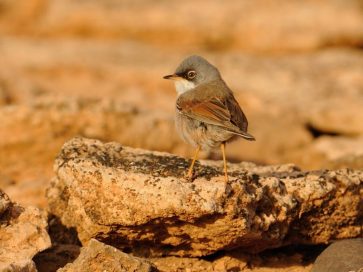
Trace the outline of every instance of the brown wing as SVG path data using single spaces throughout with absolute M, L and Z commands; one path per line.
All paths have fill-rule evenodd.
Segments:
M 226 97 L 222 96 L 214 96 L 200 100 L 197 100 L 196 96 L 181 95 L 177 101 L 177 109 L 183 114 L 191 118 L 201 121 L 205 123 L 222 127 L 231 132 L 250 140 L 254 140 L 253 136 L 247 133 L 247 120 L 234 97 L 230 93 Z
M 241 130 L 244 132 L 247 132 L 248 124 L 247 118 L 246 117 L 239 105 L 238 103 L 232 95 L 226 101 L 226 105 L 230 113 L 231 117 L 230 121 L 235 125 Z

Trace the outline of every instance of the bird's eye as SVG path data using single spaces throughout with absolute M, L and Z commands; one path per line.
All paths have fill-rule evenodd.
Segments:
M 190 71 L 188 71 L 187 76 L 188 79 L 192 79 L 195 78 L 196 74 L 196 72 L 192 70 Z

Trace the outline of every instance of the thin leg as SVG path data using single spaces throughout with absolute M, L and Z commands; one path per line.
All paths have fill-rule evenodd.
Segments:
M 189 168 L 187 176 L 191 178 L 193 173 L 193 168 L 196 160 L 197 160 L 200 149 L 200 147 L 198 146 L 195 151 L 193 159 L 191 164 Z
M 221 145 L 222 157 L 223 155 L 224 168 L 225 182 L 228 182 L 227 166 L 226 162 L 225 149 L 225 143 L 224 141 Z

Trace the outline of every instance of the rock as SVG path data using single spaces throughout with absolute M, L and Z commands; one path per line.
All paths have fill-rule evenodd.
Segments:
M 330 167 L 331 168 L 335 169 L 344 168 L 348 168 L 363 169 L 363 155 L 349 155 L 351 154 L 348 155 L 338 159 L 331 162 Z
M 302 55 L 271 57 L 251 57 L 244 55 L 237 55 L 231 54 L 215 60 L 224 71 L 226 81 L 240 98 L 240 101 L 250 106 L 248 111 L 256 114 L 258 112 L 270 115 L 269 119 L 276 118 L 277 123 L 279 119 L 286 121 L 293 117 L 296 123 L 302 124 L 309 133 L 312 128 L 322 135 L 343 135 L 352 137 L 363 134 L 361 105 L 363 104 L 363 96 L 361 90 L 363 86 L 363 79 L 360 75 L 363 71 L 363 54 L 357 50 L 331 49 Z M 250 122 L 250 127 L 254 129 L 254 123 Z
M 34 263 L 32 259 L 35 254 L 50 247 L 51 244 L 49 236 L 47 232 L 47 214 L 35 207 L 30 207 L 24 208 L 14 203 L 10 202 L 9 198 L 0 190 L 0 204 L 1 208 L 0 217 L 0 271 L 37 271 Z
M 10 198 L 1 190 L 0 191 L 0 216 L 2 216 L 7 210 L 11 204 Z
M 173 256 L 171 257 L 165 257 L 150 259 L 153 264 L 157 267 L 160 272 L 167 272 L 190 271 L 197 272 L 206 271 L 214 271 L 213 268 L 213 262 L 209 262 L 206 260 L 201 259 L 197 258 L 189 258 L 177 257 Z M 243 261 L 241 261 L 241 263 L 240 268 L 244 265 Z
M 198 272 L 211 271 L 216 272 L 233 271 L 256 272 L 310 272 L 313 265 L 305 262 L 308 254 L 299 250 L 290 249 L 286 250 L 275 249 L 258 255 L 242 253 L 238 249 L 227 252 L 220 252 L 210 257 L 204 258 L 190 258 L 170 256 L 172 257 L 151 258 L 150 260 L 157 268 L 160 272 L 170 272 L 189 271 Z
M 37 254 L 33 259 L 35 263 L 38 272 L 54 272 L 63 267 L 68 263 L 72 263 L 80 254 L 80 246 L 71 244 L 60 244 L 51 247 L 51 248 Z
M 147 272 L 156 271 L 153 265 L 152 265 L 147 261 L 124 253 L 111 246 L 102 243 L 94 239 L 89 241 L 87 246 L 82 248 L 79 256 L 73 263 L 65 265 L 65 267 L 58 270 L 60 272 L 77 272 L 100 271 L 128 272 L 138 271 L 141 272 Z
M 77 234 L 74 228 L 67 228 L 61 224 L 60 220 L 56 217 L 52 215 L 49 215 L 48 220 L 48 232 L 51 239 L 52 247 L 35 255 L 33 259 L 36 265 L 38 272 L 54 272 L 63 267 L 68 263 L 72 263 L 79 255 L 81 246 L 81 244 L 78 239 Z
M 307 148 L 307 152 L 309 153 L 311 157 L 316 156 L 323 157 L 326 162 L 325 164 L 331 169 L 350 168 L 359 169 L 363 169 L 363 137 L 355 137 L 355 138 L 331 136 L 324 136 L 318 138 L 314 143 Z
M 357 157 L 363 155 L 363 137 L 350 138 L 344 137 L 330 137 L 326 136 L 320 138 L 312 145 L 314 149 L 322 153 L 326 156 L 329 161 L 335 161 L 343 158 L 347 156 L 355 156 Z
M 327 134 L 331 133 L 355 136 L 363 134 L 363 122 L 359 121 L 363 118 L 362 104 L 363 106 L 363 95 L 354 95 L 350 96 L 346 96 L 343 98 L 336 96 L 321 102 L 312 109 L 312 112 L 309 117 L 309 122 L 314 128 L 318 129 L 322 132 Z
M 0 174 L 0 182 L 9 194 L 13 198 L 25 205 L 36 205 L 46 208 L 45 190 L 52 174 L 52 165 L 54 158 L 64 142 L 68 139 L 78 135 L 107 140 L 114 139 L 132 146 L 147 146 L 151 149 L 162 150 L 175 150 L 173 146 L 187 150 L 187 145 L 181 145 L 182 142 L 176 134 L 172 117 L 166 114 L 159 112 L 141 111 L 137 108 L 129 105 L 117 104 L 110 100 L 102 100 L 73 99 L 64 101 L 40 101 L 31 105 L 0 108 L 0 169 L 14 180 L 14 182 L 5 182 Z M 18 160 L 18 154 L 22 154 L 23 160 Z
M 55 176 L 47 193 L 50 211 L 60 218 L 65 227 L 76 227 L 81 243 L 86 244 L 92 237 L 121 249 L 149 256 L 167 255 L 182 256 L 205 256 L 221 250 L 229 250 L 237 247 L 249 252 L 255 252 L 290 244 L 315 244 L 326 243 L 335 239 L 353 238 L 362 235 L 361 222 L 363 216 L 361 207 L 363 172 L 350 170 L 303 172 L 293 165 L 257 166 L 251 163 L 229 164 L 230 184 L 223 183 L 221 162 L 202 161 L 195 166 L 196 173 L 192 183 L 184 178 L 189 162 L 182 158 L 164 153 L 128 148 L 116 143 L 103 143 L 99 141 L 81 138 L 75 138 L 64 145 L 55 163 Z
M 80 247 L 81 246 L 81 242 L 79 241 L 77 233 L 74 227 L 68 228 L 63 225 L 62 224 L 59 219 L 53 215 L 49 215 L 48 220 L 48 232 L 51 238 L 53 247 L 54 246 L 59 245 L 75 245 Z
M 315 262 L 311 272 L 347 272 L 354 271 L 358 272 L 363 271 L 363 239 L 348 239 L 333 243 L 319 255 Z
M 197 48 L 216 51 L 235 49 L 256 52 L 270 52 L 303 51 L 332 46 L 360 46 L 363 41 L 363 32 L 361 26 L 363 22 L 363 17 L 359 1 L 286 1 L 265 1 L 261 2 L 249 1 L 231 1 L 222 6 L 218 0 L 210 1 L 207 6 L 203 1 L 163 2 L 144 1 L 140 2 L 128 1 L 121 2 L 110 0 L 101 2 L 64 0 L 60 2 L 45 0 L 19 0 L 16 5 L 11 1 L 6 1 L 2 6 L 2 16 L 0 20 L 0 33 L 13 34 L 21 33 L 39 37 L 46 36 L 65 37 L 71 36 L 104 39 L 138 40 L 176 50 L 182 48 L 193 50 Z M 179 39 L 182 34 L 184 39 Z
M 309 166 L 309 168 L 318 169 L 323 166 L 329 169 L 340 169 L 344 168 L 357 169 L 363 169 L 363 137 L 331 136 L 325 136 L 318 136 L 313 142 L 305 147 L 305 149 L 297 150 L 290 152 L 288 157 L 293 161 L 298 162 L 302 165 Z

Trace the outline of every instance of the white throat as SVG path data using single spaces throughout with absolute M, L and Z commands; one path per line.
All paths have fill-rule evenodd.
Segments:
M 180 79 L 175 81 L 175 86 L 178 96 L 196 87 L 194 83 L 189 81 L 185 79 Z

